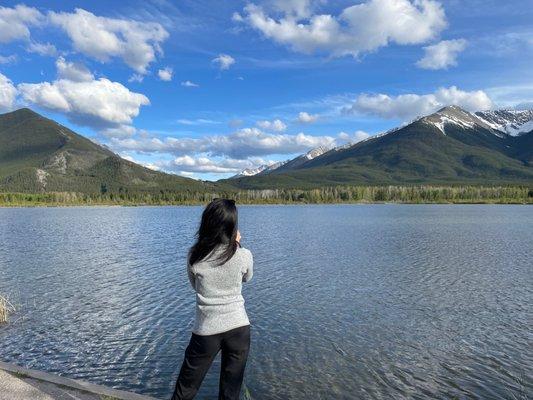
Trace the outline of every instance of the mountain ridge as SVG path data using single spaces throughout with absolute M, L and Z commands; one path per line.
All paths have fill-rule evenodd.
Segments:
M 58 123 L 27 108 L 0 115 L 0 191 L 25 192 L 70 191 L 90 194 L 151 192 L 191 190 L 202 191 L 212 189 L 214 185 L 179 176 L 151 170 L 145 167 L 122 158 L 107 148 L 94 142 Z
M 430 115 L 420 117 L 403 126 L 398 127 L 348 146 L 337 147 L 292 169 L 275 170 L 268 174 L 236 179 L 233 184 L 241 188 L 309 187 L 342 184 L 388 184 L 455 183 L 478 184 L 484 183 L 495 184 L 509 183 L 530 184 L 533 180 L 533 149 L 532 142 L 533 132 L 527 130 L 533 114 L 531 110 L 507 112 L 514 121 L 504 120 L 504 111 L 482 112 L 482 117 L 464 110 L 457 106 L 447 106 Z M 492 116 L 499 117 L 491 122 L 485 121 Z M 505 129 L 512 126 L 511 134 Z

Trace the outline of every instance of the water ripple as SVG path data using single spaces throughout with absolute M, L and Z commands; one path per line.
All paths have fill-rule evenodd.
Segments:
M 372 205 L 364 206 L 241 206 L 241 228 L 245 245 L 254 251 L 255 279 L 243 289 L 252 325 L 252 345 L 245 383 L 250 399 L 450 399 L 526 399 L 532 392 L 533 355 L 531 350 L 533 229 L 531 207 L 511 206 L 414 206 Z M 185 256 L 202 209 L 195 207 L 160 207 L 112 208 L 0 209 L 0 293 L 8 293 L 21 309 L 12 324 L 0 329 L 1 359 L 30 367 L 164 398 L 170 395 L 192 328 L 194 297 L 184 270 Z M 199 394 L 200 399 L 212 399 L 217 390 L 220 363 L 217 359 Z

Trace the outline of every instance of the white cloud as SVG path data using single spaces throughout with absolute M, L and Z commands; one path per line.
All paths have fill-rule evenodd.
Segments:
M 32 41 L 27 47 L 26 50 L 31 53 L 36 53 L 42 56 L 53 56 L 57 55 L 58 52 L 56 48 L 53 44 L 49 43 L 41 43 Z
M 220 70 L 227 70 L 236 62 L 234 58 L 232 56 L 225 54 L 220 54 L 215 58 L 211 61 L 215 64 L 217 64 Z
M 160 45 L 169 35 L 160 23 L 146 22 L 141 22 L 133 20 L 109 18 L 97 16 L 83 9 L 77 8 L 74 13 L 62 12 L 49 12 L 49 19 L 51 23 L 60 27 L 65 31 L 71 40 L 74 48 L 78 51 L 101 62 L 105 62 L 114 57 L 122 58 L 126 64 L 140 74 L 146 74 L 148 65 L 156 59 L 156 54 L 161 52 Z
M 113 139 L 110 143 L 113 148 L 119 151 L 134 151 L 148 153 L 167 153 L 182 156 L 194 153 L 205 153 L 214 156 L 225 156 L 237 159 L 244 159 L 251 156 L 260 156 L 272 154 L 285 154 L 302 153 L 320 146 L 332 147 L 336 142 L 335 137 L 325 136 L 313 136 L 300 133 L 293 135 L 277 133 L 267 133 L 257 128 L 245 128 L 228 135 L 205 136 L 200 138 L 180 138 L 168 137 L 161 139 L 154 137 L 147 137 L 124 139 Z
M 298 115 L 297 121 L 301 123 L 310 124 L 308 123 L 313 123 L 317 121 L 319 117 L 318 114 L 310 114 L 306 112 L 300 112 Z
M 183 125 L 191 125 L 189 126 L 196 125 L 216 124 L 219 124 L 219 122 L 214 120 L 199 118 L 201 119 L 193 119 L 195 120 L 189 119 L 178 119 L 176 122 Z
M 457 65 L 457 55 L 466 48 L 467 42 L 465 39 L 456 39 L 454 40 L 445 40 L 430 46 L 424 47 L 425 54 L 423 58 L 418 61 L 416 64 L 419 68 L 435 70 L 448 68 L 448 67 Z
M 276 119 L 271 121 L 265 120 L 259 121 L 255 124 L 259 127 L 263 129 L 277 132 L 281 132 L 286 130 L 287 129 L 287 125 L 282 121 L 278 119 Z
M 242 16 L 237 12 L 234 12 L 232 15 L 232 20 L 235 22 L 243 22 L 244 20 Z
M 123 124 L 116 126 L 103 129 L 98 132 L 106 137 L 111 138 L 127 138 L 132 136 L 137 133 L 137 129 L 130 125 Z
M 20 4 L 13 8 L 3 7 L 0 6 L 0 43 L 7 43 L 16 40 L 29 40 L 30 36 L 29 26 L 36 25 L 42 21 L 43 16 L 36 8 L 30 7 Z
M 424 43 L 436 37 L 447 25 L 444 10 L 439 2 L 431 0 L 370 0 L 365 3 L 354 5 L 346 8 L 337 16 L 326 14 L 307 15 L 309 8 L 305 6 L 298 11 L 290 13 L 286 10 L 283 17 L 278 19 L 268 16 L 262 8 L 253 4 L 246 5 L 244 16 L 239 16 L 243 21 L 260 32 L 266 37 L 295 51 L 308 54 L 315 53 L 324 53 L 334 57 L 350 55 L 355 57 L 364 52 L 372 51 L 392 43 L 407 45 Z
M 186 87 L 194 88 L 199 87 L 199 84 L 197 84 L 189 80 L 186 80 L 181 82 L 181 86 Z
M 313 5 L 311 0 L 274 0 L 274 5 L 277 10 L 283 12 L 287 15 L 292 16 L 299 19 L 306 18 L 310 16 L 312 12 L 312 7 Z
M 86 66 L 80 63 L 68 62 L 62 57 L 59 57 L 56 61 L 57 74 L 60 79 L 64 79 L 77 82 L 86 82 L 91 81 L 95 78 Z
M 454 86 L 447 88 L 440 88 L 433 93 L 420 95 L 418 94 L 406 94 L 395 96 L 391 96 L 384 94 L 360 94 L 351 107 L 344 110 L 347 112 L 374 115 L 384 118 L 391 119 L 397 118 L 402 119 L 410 119 L 419 116 L 429 114 L 447 105 L 457 105 L 469 111 L 475 111 L 493 108 L 493 103 L 487 94 L 483 90 L 471 91 L 463 91 Z
M 162 69 L 159 69 L 158 72 L 158 76 L 160 80 L 165 81 L 171 81 L 172 79 L 173 73 L 173 69 L 170 67 L 166 67 Z
M 265 163 L 264 160 L 258 159 L 251 160 L 249 159 L 233 159 L 229 158 L 217 159 L 210 158 L 205 156 L 193 157 L 187 155 L 178 157 L 170 161 L 164 161 L 156 162 L 155 165 L 165 170 L 178 172 L 199 173 L 207 173 L 224 174 L 231 173 L 235 174 L 247 168 L 253 168 Z
M 17 95 L 17 90 L 10 79 L 0 73 L 0 111 L 10 111 L 14 106 Z
M 140 74 L 134 73 L 128 78 L 128 82 L 135 82 L 139 83 L 143 82 L 144 78 L 144 76 Z
M 15 55 L 4 56 L 0 55 L 0 64 L 9 64 L 14 62 L 17 61 L 17 56 Z
M 361 130 L 357 130 L 352 134 L 350 134 L 346 132 L 340 132 L 338 136 L 339 140 L 346 143 L 354 144 L 363 140 L 364 140 L 371 136 L 366 132 Z
M 47 109 L 64 113 L 73 120 L 86 125 L 98 126 L 130 124 L 133 118 L 139 114 L 140 107 L 150 103 L 148 98 L 142 94 L 132 92 L 121 84 L 117 82 L 113 82 L 105 78 L 101 78 L 97 80 L 83 81 L 74 81 L 62 78 L 52 82 L 44 82 L 35 84 L 25 83 L 19 84 L 18 88 L 24 100 Z

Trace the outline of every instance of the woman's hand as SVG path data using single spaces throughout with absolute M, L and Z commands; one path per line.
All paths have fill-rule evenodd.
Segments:
M 236 236 L 236 243 L 237 241 L 240 245 L 241 238 L 241 235 L 239 230 L 238 229 Z

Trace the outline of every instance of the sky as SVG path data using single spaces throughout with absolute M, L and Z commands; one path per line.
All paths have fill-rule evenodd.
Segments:
M 0 113 L 26 106 L 113 150 L 123 157 L 152 168 L 198 179 L 215 180 L 232 176 L 241 170 L 288 159 L 320 146 L 330 147 L 357 142 L 454 103 L 468 110 L 533 107 L 533 0 L 516 1 L 476 0 L 367 0 L 363 1 L 283 0 L 221 1 L 217 0 L 67 1 L 27 1 L 23 3 L 0 0 Z

